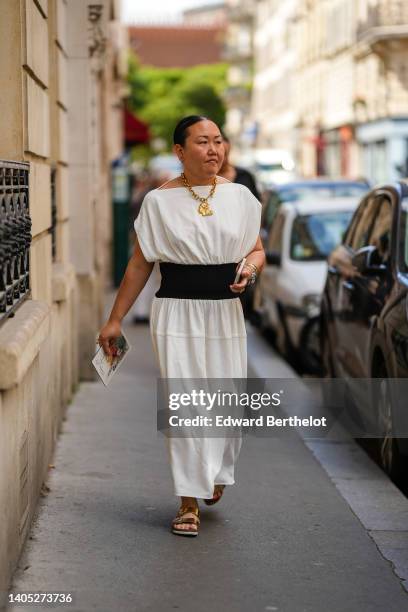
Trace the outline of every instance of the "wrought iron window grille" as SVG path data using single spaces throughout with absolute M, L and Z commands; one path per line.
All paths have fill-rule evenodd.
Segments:
M 30 293 L 29 273 L 30 269 L 30 245 L 32 240 L 31 231 L 32 222 L 29 212 L 29 163 L 22 162 L 0 161 L 0 323 L 4 322 L 9 316 L 13 316 L 16 309 Z

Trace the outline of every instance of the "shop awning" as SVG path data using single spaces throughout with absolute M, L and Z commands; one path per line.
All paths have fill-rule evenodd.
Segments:
M 148 125 L 143 122 L 134 115 L 129 109 L 125 108 L 124 111 L 124 118 L 125 140 L 126 146 L 131 146 L 139 144 L 144 144 L 149 142 L 150 138 L 149 130 Z

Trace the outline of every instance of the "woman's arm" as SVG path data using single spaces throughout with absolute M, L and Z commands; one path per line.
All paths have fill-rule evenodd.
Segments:
M 257 266 L 258 270 L 258 275 L 264 267 L 265 263 L 265 254 L 264 250 L 260 236 L 259 235 L 254 248 L 246 257 L 246 263 L 251 263 Z
M 154 263 L 146 261 L 136 236 L 135 245 L 133 255 L 129 261 L 124 275 L 120 285 L 108 320 L 100 332 L 98 341 L 103 348 L 106 354 L 110 355 L 110 343 L 121 334 L 121 322 L 143 289 L 153 269 Z
M 111 321 L 121 321 L 127 313 L 144 287 L 153 269 L 154 262 L 147 262 L 142 252 L 136 236 L 135 245 L 133 255 L 129 261 L 124 275 L 120 285 L 118 291 L 111 313 L 108 320 Z
M 258 270 L 258 274 L 260 274 L 264 267 L 265 263 L 265 253 L 260 236 L 258 236 L 257 242 L 252 250 L 246 257 L 246 264 L 249 263 L 254 264 Z M 240 293 L 246 286 L 249 279 L 251 275 L 252 271 L 251 267 L 247 267 L 245 265 L 243 270 L 241 274 L 241 278 L 240 282 L 230 285 L 231 290 L 234 292 Z

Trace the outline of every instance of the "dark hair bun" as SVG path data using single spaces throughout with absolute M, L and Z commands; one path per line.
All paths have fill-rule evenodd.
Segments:
M 208 120 L 208 118 L 204 116 L 194 115 L 190 115 L 181 119 L 177 124 L 174 131 L 173 136 L 173 140 L 174 144 L 178 144 L 184 146 L 188 134 L 187 131 L 189 127 L 199 122 L 204 120 Z

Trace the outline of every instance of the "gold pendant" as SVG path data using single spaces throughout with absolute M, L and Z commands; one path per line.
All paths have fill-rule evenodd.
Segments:
M 206 203 L 200 203 L 199 207 L 198 208 L 198 212 L 203 216 L 208 216 L 213 215 L 213 211 L 214 210 L 210 209 L 208 202 Z

